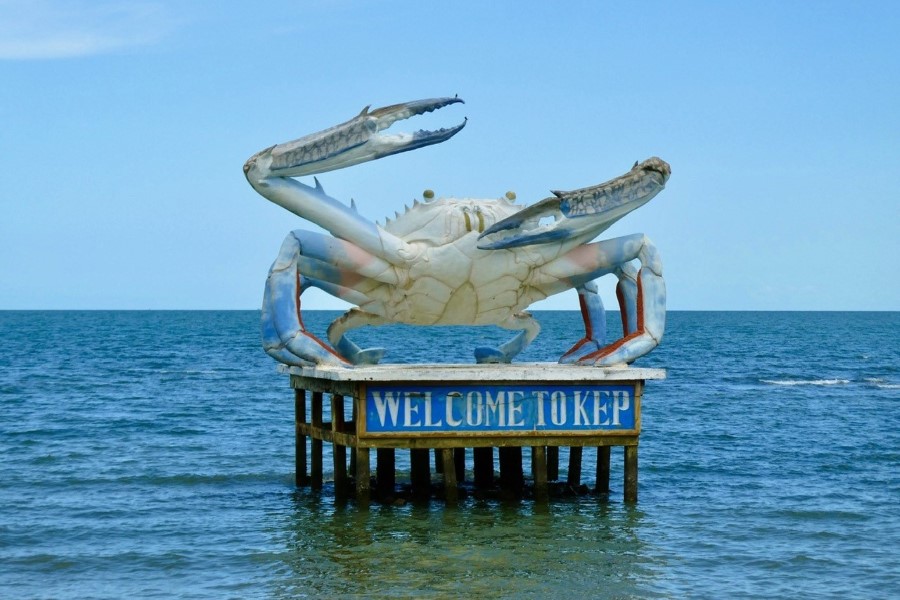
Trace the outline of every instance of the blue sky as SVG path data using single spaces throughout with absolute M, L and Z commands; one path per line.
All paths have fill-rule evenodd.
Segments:
M 469 117 L 467 128 L 448 143 L 319 176 L 328 193 L 342 200 L 355 199 L 362 215 L 381 220 L 430 187 L 440 196 L 496 198 L 513 189 L 522 203 L 538 202 L 552 189 L 570 189 L 598 183 L 626 171 L 634 161 L 658 154 L 674 169 L 667 189 L 649 204 L 617 223 L 604 237 L 644 231 L 662 251 L 671 309 L 900 310 L 900 192 L 900 2 L 369 2 L 34 1 L 0 1 L 0 309 L 247 309 L 259 307 L 266 272 L 288 230 L 313 227 L 258 196 L 244 180 L 241 165 L 257 150 L 347 120 L 364 107 L 457 93 L 467 101 L 406 125 L 406 129 L 445 126 Z M 533 308 L 577 309 L 574 291 L 543 302 Z M 345 305 L 317 294 L 304 303 L 309 308 L 339 308 Z M 602 284 L 607 305 L 612 307 L 611 282 Z

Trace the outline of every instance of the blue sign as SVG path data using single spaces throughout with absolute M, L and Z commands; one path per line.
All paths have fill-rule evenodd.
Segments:
M 631 431 L 636 429 L 636 410 L 633 385 L 477 385 L 427 385 L 415 387 L 369 384 L 366 390 L 366 433 L 480 432 L 583 431 Z

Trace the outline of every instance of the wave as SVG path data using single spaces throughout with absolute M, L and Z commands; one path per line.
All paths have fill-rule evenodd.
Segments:
M 772 380 L 762 379 L 761 382 L 766 384 L 792 386 L 805 385 L 825 386 L 834 385 L 840 385 L 849 384 L 851 380 L 843 379 L 822 379 L 802 380 L 790 379 Z
M 896 383 L 889 382 L 881 378 L 866 378 L 865 381 L 868 384 L 876 387 L 882 389 L 900 389 L 900 384 Z

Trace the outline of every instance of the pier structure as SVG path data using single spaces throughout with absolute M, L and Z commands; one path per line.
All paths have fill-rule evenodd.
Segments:
M 457 502 L 461 486 L 470 472 L 474 489 L 496 489 L 521 495 L 527 486 L 523 466 L 523 448 L 530 448 L 532 493 L 537 501 L 549 500 L 551 487 L 559 478 L 559 447 L 569 447 L 566 487 L 581 488 L 583 448 L 597 448 L 595 492 L 609 492 L 611 448 L 624 448 L 623 499 L 627 502 L 638 501 L 638 448 L 641 425 L 641 403 L 645 380 L 665 379 L 664 369 L 584 367 L 551 363 L 520 363 L 481 365 L 432 364 L 367 366 L 350 369 L 324 366 L 298 367 L 278 366 L 288 376 L 295 395 L 296 484 L 317 489 L 323 486 L 323 442 L 332 444 L 335 495 L 369 503 L 374 492 L 381 499 L 393 497 L 397 487 L 396 450 L 409 451 L 409 485 L 414 496 L 432 495 L 431 450 L 435 456 L 435 470 L 442 475 L 442 494 L 448 502 Z M 376 470 L 371 470 L 374 449 Z

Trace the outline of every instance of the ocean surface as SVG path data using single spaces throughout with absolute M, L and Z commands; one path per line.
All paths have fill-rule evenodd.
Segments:
M 648 382 L 643 399 L 639 502 L 632 506 L 622 502 L 621 449 L 613 449 L 612 494 L 562 497 L 547 505 L 525 500 L 466 499 L 454 508 L 437 501 L 368 507 L 336 502 L 331 485 L 319 492 L 294 488 L 293 397 L 286 379 L 260 348 L 257 312 L 0 311 L 0 598 L 283 598 L 306 597 L 764 598 L 888 598 L 900 592 L 900 313 L 671 312 L 664 344 L 635 365 L 668 369 L 668 380 Z M 365 342 L 387 346 L 386 362 L 471 362 L 472 347 L 510 336 L 502 330 L 423 329 L 395 326 L 365 332 Z M 544 331 L 520 361 L 553 361 L 581 335 L 577 312 L 537 312 Z M 339 313 L 312 312 L 305 319 L 319 331 Z M 586 451 L 584 472 L 591 481 L 593 452 Z

